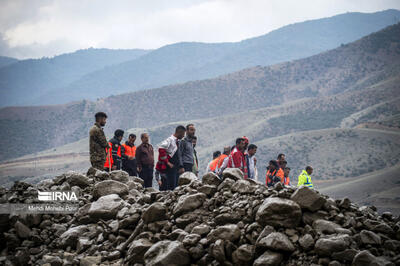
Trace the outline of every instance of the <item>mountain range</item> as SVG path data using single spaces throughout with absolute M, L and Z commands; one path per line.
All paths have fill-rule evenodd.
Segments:
M 0 68 L 0 106 L 56 104 L 85 99 L 94 100 L 112 95 L 153 88 L 190 81 L 215 77 L 257 65 L 265 66 L 306 57 L 352 42 L 364 36 L 400 21 L 400 10 L 387 10 L 374 13 L 347 13 L 328 18 L 313 20 L 294 24 L 283 27 L 261 36 L 234 43 L 179 43 L 168 45 L 152 51 L 136 50 L 124 50 L 90 49 L 54 57 L 32 60 L 22 60 Z

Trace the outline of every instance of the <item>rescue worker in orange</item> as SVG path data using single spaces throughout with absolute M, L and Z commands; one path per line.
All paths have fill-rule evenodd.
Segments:
M 281 182 L 283 185 L 284 183 L 284 173 L 282 169 L 279 166 L 277 162 L 278 161 L 272 160 L 269 162 L 268 170 L 266 174 L 266 185 L 269 187 L 273 187 L 276 183 Z
M 218 161 L 221 154 L 221 152 L 219 151 L 215 151 L 213 154 L 213 160 L 208 164 L 206 172 L 213 172 L 215 173 L 217 169 Z
M 108 148 L 106 161 L 104 166 L 105 170 L 109 171 L 110 169 L 113 170 L 121 170 L 122 158 L 126 159 L 127 157 L 122 151 L 121 147 L 122 147 L 120 143 L 123 137 L 124 131 L 120 129 L 117 129 L 114 133 L 114 137 L 108 141 L 111 147 L 112 148 Z
M 127 141 L 123 144 L 122 145 L 124 152 L 127 157 L 123 158 L 122 165 L 122 169 L 127 172 L 131 176 L 137 176 L 137 165 L 135 155 L 136 157 L 136 145 L 135 147 L 136 135 L 134 134 L 130 134 Z

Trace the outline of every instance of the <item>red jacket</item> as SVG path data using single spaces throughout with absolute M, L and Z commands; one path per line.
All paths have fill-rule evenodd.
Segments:
M 244 178 L 247 179 L 248 175 L 247 170 L 247 163 L 246 158 L 243 152 L 240 151 L 235 147 L 232 151 L 230 155 L 229 154 L 228 168 L 236 168 L 240 169 L 243 173 L 244 174 Z
M 165 172 L 167 168 L 167 164 L 171 158 L 167 153 L 166 149 L 160 148 L 159 147 L 159 152 L 158 161 L 156 165 L 156 170 L 160 172 L 161 173 L 165 173 Z

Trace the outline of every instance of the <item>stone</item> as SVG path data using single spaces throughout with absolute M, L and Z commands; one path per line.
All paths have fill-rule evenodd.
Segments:
M 77 186 L 81 188 L 85 188 L 85 187 L 89 186 L 89 180 L 86 176 L 79 173 L 73 172 L 68 172 L 66 175 L 66 180 L 71 187 L 73 186 Z
M 85 225 L 80 225 L 78 226 L 69 228 L 69 229 L 62 234 L 61 233 L 60 239 L 60 243 L 59 241 L 60 246 L 66 248 L 64 247 L 70 246 L 73 248 L 75 248 L 77 243 L 78 238 L 83 235 L 83 233 L 87 232 L 88 231 L 88 227 Z
M 262 204 L 259 208 L 256 214 L 256 221 L 263 226 L 268 225 L 279 227 L 293 228 L 297 226 L 301 219 L 301 214 L 302 214 L 300 206 L 298 204 L 291 200 L 280 198 L 267 198 Z
M 130 244 L 127 255 L 128 257 L 128 262 L 133 263 L 144 263 L 144 255 L 153 244 L 147 239 L 146 238 L 142 238 L 142 239 L 135 240 Z
M 78 239 L 77 248 L 77 252 L 80 253 L 90 247 L 93 243 L 93 241 L 92 241 L 87 237 L 81 237 Z
M 254 193 L 256 189 L 256 187 L 251 185 L 249 181 L 242 179 L 240 179 L 236 181 L 232 189 L 233 192 L 237 192 L 241 194 L 245 194 Z
M 182 243 L 175 241 L 164 240 L 156 243 L 145 253 L 144 257 L 145 265 L 153 266 L 166 265 L 186 265 L 190 264 L 190 256 L 188 252 L 184 247 Z
M 151 205 L 143 212 L 142 217 L 143 221 L 146 223 L 150 223 L 152 222 L 165 220 L 166 218 L 167 209 L 165 205 L 161 203 L 157 202 Z
M 24 224 L 19 221 L 17 221 L 14 225 L 14 227 L 18 236 L 19 237 L 25 239 L 30 237 L 32 233 L 29 227 L 28 227 Z
M 331 236 L 324 238 L 322 238 L 318 239 L 315 245 L 315 250 L 317 254 L 324 257 L 329 256 L 333 253 L 345 250 L 350 244 L 350 237 L 346 235 L 339 235 L 337 236 Z
M 101 261 L 101 256 L 86 256 L 80 259 L 80 266 L 89 266 L 100 265 Z
M 52 266 L 62 266 L 63 264 L 63 263 L 62 259 L 56 256 L 48 255 L 44 255 L 43 258 L 42 257 L 44 263 L 47 263 L 51 265 Z
M 210 197 L 211 197 L 216 193 L 217 189 L 217 187 L 212 185 L 204 185 L 200 187 L 199 186 L 198 191 L 205 194 Z
M 235 265 L 246 265 L 250 264 L 253 260 L 254 258 L 255 250 L 254 246 L 247 244 L 243 244 L 245 245 L 242 245 L 234 251 L 232 255 L 232 259 Z
M 220 239 L 219 239 L 215 241 L 214 245 L 211 246 L 211 253 L 214 258 L 218 261 L 222 263 L 225 261 L 226 261 L 226 257 L 224 245 L 224 240 Z
M 185 236 L 182 242 L 186 248 L 186 246 L 194 246 L 198 243 L 201 238 L 201 236 L 197 234 L 189 234 Z
M 222 172 L 223 179 L 229 178 L 234 180 L 235 181 L 240 179 L 244 179 L 244 175 L 242 171 L 237 168 L 227 168 Z
M 344 209 L 349 209 L 351 205 L 351 202 L 349 198 L 344 198 L 340 201 L 339 206 L 340 207 Z
M 218 187 L 218 186 L 222 181 L 215 173 L 209 172 L 203 176 L 202 179 L 202 183 L 206 185 L 210 185 L 213 186 Z
M 129 174 L 127 172 L 120 170 L 115 170 L 110 173 L 110 178 L 113 180 L 118 181 L 124 183 L 128 182 L 129 178 Z
M 369 244 L 374 245 L 380 245 L 382 244 L 381 237 L 373 232 L 366 230 L 362 230 L 360 233 L 360 239 L 362 244 L 367 245 Z
M 239 228 L 236 224 L 229 224 L 227 225 L 219 226 L 211 231 L 207 236 L 208 241 L 215 241 L 218 239 L 228 240 L 232 242 L 234 242 L 240 238 L 241 234 L 241 232 Z
M 88 213 L 90 217 L 91 218 L 95 220 L 102 219 L 106 220 L 115 218 L 119 210 L 123 206 L 123 202 L 121 198 L 116 194 L 111 194 L 104 196 L 100 197 L 97 201 L 93 202 L 90 207 Z
M 283 255 L 279 253 L 271 251 L 265 251 L 262 255 L 255 260 L 253 266 L 276 266 L 280 265 L 283 259 Z
M 319 210 L 325 204 L 326 200 L 323 196 L 315 191 L 315 190 L 305 186 L 301 186 L 291 195 L 290 199 L 296 202 L 301 208 L 306 209 L 307 209 L 313 212 Z
M 357 255 L 358 251 L 354 249 L 346 249 L 346 250 L 338 252 L 333 253 L 332 256 L 333 259 L 347 263 L 351 263 L 356 255 Z
M 202 205 L 206 197 L 206 195 L 202 193 L 195 193 L 197 194 L 185 195 L 181 196 L 178 201 L 174 209 L 173 210 L 174 215 L 178 216 L 185 213 L 190 212 L 196 209 Z
M 309 234 L 306 234 L 299 239 L 299 243 L 302 248 L 307 251 L 312 249 L 314 245 L 314 241 L 313 237 Z
M 360 251 L 354 258 L 353 263 L 352 261 L 352 266 L 379 266 L 384 265 L 381 260 L 380 260 L 369 252 L 370 251 L 365 250 L 364 251 Z
M 190 172 L 185 172 L 179 176 L 178 182 L 178 186 L 187 185 L 191 183 L 192 181 L 197 180 L 197 177 L 194 173 Z
M 332 234 L 337 233 L 337 230 L 343 229 L 341 226 L 333 222 L 325 220 L 320 219 L 313 221 L 313 228 L 319 233 L 328 234 Z
M 93 198 L 96 199 L 100 198 L 100 197 L 112 194 L 116 194 L 120 196 L 123 196 L 128 194 L 129 193 L 129 189 L 127 185 L 115 180 L 106 180 L 95 184 L 93 191 Z
M 196 226 L 192 229 L 191 234 L 197 234 L 202 236 L 206 235 L 211 231 L 210 226 L 209 226 L 205 224 L 201 224 L 201 225 Z
M 258 246 L 265 247 L 272 250 L 279 251 L 288 252 L 292 252 L 296 249 L 292 243 L 286 235 L 282 233 L 278 232 L 273 232 L 266 236 L 265 238 L 261 239 L 257 245 Z

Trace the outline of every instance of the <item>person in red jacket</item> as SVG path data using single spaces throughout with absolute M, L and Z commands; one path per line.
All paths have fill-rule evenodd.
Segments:
M 244 152 L 245 152 L 245 147 L 247 146 L 246 141 L 244 138 L 237 138 L 236 141 L 236 145 L 234 149 L 232 151 L 229 156 L 228 164 L 227 168 L 237 168 L 242 171 L 244 175 L 244 179 L 248 179 L 248 171 L 246 159 Z

